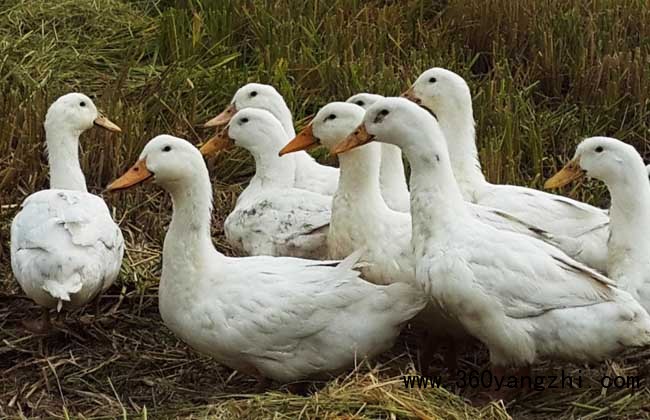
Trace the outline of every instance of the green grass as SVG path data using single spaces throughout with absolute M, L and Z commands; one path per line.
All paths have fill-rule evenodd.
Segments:
M 650 6 L 643 0 L 456 0 L 442 1 L 244 0 L 203 1 L 49 0 L 5 0 L 0 3 L 0 280 L 0 295 L 12 300 L 18 292 L 9 268 L 9 225 L 18 205 L 28 194 L 48 186 L 42 123 L 48 105 L 58 96 L 73 90 L 85 92 L 124 132 L 120 136 L 92 130 L 82 137 L 82 164 L 90 190 L 97 193 L 133 163 L 146 142 L 156 134 L 171 133 L 197 143 L 211 134 L 198 126 L 223 108 L 237 88 L 250 80 L 274 85 L 281 91 L 298 121 L 323 105 L 364 90 L 393 96 L 406 89 L 421 71 L 433 66 L 446 67 L 464 76 L 472 88 L 479 149 L 485 173 L 492 181 L 538 187 L 573 151 L 575 145 L 587 135 L 609 135 L 634 144 L 644 157 L 650 153 Z M 147 187 L 124 194 L 106 195 L 126 235 L 129 255 L 119 284 L 110 296 L 152 316 L 158 334 L 166 334 L 155 309 L 156 284 L 159 272 L 159 249 L 169 215 L 169 200 L 155 188 Z M 220 249 L 230 252 L 222 236 L 222 223 L 252 171 L 252 159 L 240 150 L 209 161 L 215 187 L 214 237 Z M 507 408 L 510 412 L 556 416 L 605 416 L 618 406 L 639 408 L 649 398 L 617 394 L 615 402 L 597 392 L 554 401 L 535 402 L 537 410 L 525 404 Z M 93 387 L 81 380 L 69 384 L 113 401 L 105 407 L 107 415 L 143 414 L 137 401 L 125 408 L 114 399 L 115 389 L 125 402 L 130 375 L 112 377 L 115 388 L 107 385 L 105 372 L 95 378 Z M 273 410 L 295 409 L 297 405 L 277 394 L 252 400 L 228 400 L 220 406 L 270 417 Z M 168 414 L 190 397 L 182 392 L 192 388 L 180 373 L 167 399 L 156 393 L 157 406 L 147 405 L 150 418 L 156 418 L 154 407 Z M 29 358 L 43 350 L 33 341 L 24 352 L 18 351 L 22 338 L 9 329 L 9 359 L 18 366 L 34 363 L 48 373 L 50 368 Z M 61 406 L 74 416 L 97 412 L 71 398 L 57 403 L 55 387 L 44 397 L 53 413 L 62 414 Z M 359 412 L 358 417 L 408 417 L 400 411 L 363 411 L 367 400 L 356 400 L 353 411 L 336 411 L 340 401 L 324 403 L 332 416 Z M 600 206 L 609 200 L 602 184 L 570 193 Z M 2 398 L 24 384 L 17 375 L 9 375 L 0 382 L 0 407 L 9 404 Z M 16 316 L 13 312 L 0 320 L 3 333 Z M 311 403 L 300 400 L 311 417 L 318 417 Z M 215 402 L 202 397 L 192 403 L 201 406 Z M 321 151 L 316 152 L 321 161 L 335 162 Z M 76 347 L 59 346 L 57 351 L 79 351 Z M 98 351 L 97 362 L 110 355 Z M 208 362 L 199 358 L 194 368 Z M 14 370 L 28 376 L 31 370 Z M 180 345 L 170 338 L 171 347 Z

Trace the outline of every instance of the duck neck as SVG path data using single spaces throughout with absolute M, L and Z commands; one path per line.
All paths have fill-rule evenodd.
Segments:
M 407 192 L 407 185 L 401 151 L 397 146 L 391 144 L 381 143 L 381 150 L 380 182 L 382 187 L 388 191 L 393 192 L 396 194 Z
M 380 188 L 379 177 L 379 171 L 381 155 L 380 145 L 375 143 L 368 144 L 339 155 L 340 173 L 338 189 L 334 197 L 334 203 L 342 199 L 355 203 L 355 207 L 358 206 L 361 214 L 372 214 L 379 209 L 388 209 L 382 197 Z
M 179 285 L 198 277 L 188 275 L 207 265 L 217 263 L 224 257 L 213 247 L 210 234 L 210 227 L 212 204 L 212 191 L 207 170 L 204 165 L 203 168 L 196 168 L 197 174 L 196 179 L 172 182 L 165 186 L 172 196 L 173 210 L 173 216 L 166 235 L 163 248 L 163 277 L 174 277 L 169 280 Z
M 467 217 L 468 212 L 461 192 L 456 182 L 448 156 L 443 156 L 447 151 L 423 150 L 422 143 L 416 148 L 405 148 L 404 151 L 411 165 L 410 188 L 413 244 L 416 255 L 423 255 L 427 242 L 434 237 L 444 240 L 457 224 L 460 218 Z
M 255 174 L 251 180 L 250 185 L 260 188 L 287 188 L 292 187 L 294 183 L 295 167 L 294 155 L 290 154 L 280 157 L 278 155 L 278 151 L 268 151 L 265 153 L 252 153 L 255 161 L 256 170 Z
M 81 191 L 87 192 L 86 181 L 80 166 L 79 157 L 79 138 L 81 131 L 76 132 L 55 126 L 46 124 L 45 127 L 50 179 L 50 188 L 55 189 L 61 189 Z
M 646 264 L 650 247 L 650 186 L 648 182 L 646 169 L 640 157 L 633 167 L 626 168 L 624 175 L 613 182 L 608 183 L 608 188 L 611 196 L 610 219 L 610 238 L 608 246 L 608 271 L 612 272 L 612 277 L 616 279 L 618 274 L 628 272 L 635 269 L 634 265 L 639 263 Z
M 438 115 L 441 128 L 446 138 L 453 172 L 464 198 L 472 202 L 476 191 L 481 189 L 487 183 L 482 171 L 475 140 L 475 124 L 471 104 L 463 106 L 458 104 L 450 108 L 446 108 Z

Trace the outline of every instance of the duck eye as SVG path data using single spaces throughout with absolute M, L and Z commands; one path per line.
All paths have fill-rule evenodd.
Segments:
M 383 109 L 378 113 L 383 116 L 387 116 L 389 113 L 390 112 L 386 109 Z
M 360 100 L 355 103 L 360 106 L 364 106 L 366 104 L 362 101 Z
M 167 152 L 171 151 L 171 146 L 168 145 L 166 146 L 162 149 L 163 152 Z
M 249 119 L 245 117 L 240 119 L 240 123 L 243 124 L 247 123 L 249 120 Z
M 338 117 L 334 114 L 331 114 L 327 116 L 326 119 L 327 120 L 333 120 L 337 118 Z
M 437 79 L 434 77 L 432 77 L 428 79 L 429 83 L 436 83 Z
M 257 96 L 257 91 L 254 91 L 250 93 L 250 97 L 254 97 Z
M 596 146 L 595 152 L 600 153 L 604 150 L 602 146 L 598 146 L 597 148 Z
M 85 107 L 86 105 L 85 101 L 82 101 L 82 103 L 81 101 L 79 105 L 82 107 Z

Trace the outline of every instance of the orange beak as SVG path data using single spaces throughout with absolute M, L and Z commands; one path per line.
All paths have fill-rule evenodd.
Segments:
M 421 105 L 421 99 L 416 96 L 414 91 L 412 87 L 411 87 L 401 94 L 401 96 L 419 105 Z
M 342 141 L 336 145 L 332 151 L 332 153 L 337 155 L 343 153 L 347 151 L 363 145 L 375 140 L 375 136 L 368 133 L 365 124 L 360 124 L 355 131 L 349 135 Z
M 203 126 L 206 128 L 215 127 L 219 127 L 224 125 L 228 123 L 236 113 L 237 109 L 234 103 L 229 104 L 220 114 L 206 122 Z
M 136 162 L 129 170 L 120 177 L 114 181 L 107 187 L 106 191 L 110 192 L 129 188 L 146 180 L 152 177 L 154 175 L 146 168 L 146 159 L 141 159 Z
M 94 124 L 110 131 L 115 132 L 122 132 L 121 128 L 104 116 L 100 115 L 94 120 Z
M 559 188 L 566 185 L 571 182 L 580 178 L 585 175 L 585 173 L 580 166 L 578 158 L 575 158 L 570 161 L 558 172 L 553 176 L 546 181 L 544 185 L 545 189 Z
M 279 156 L 294 152 L 308 149 L 312 146 L 318 144 L 318 140 L 314 137 L 313 132 L 313 124 L 308 124 L 305 128 L 298 133 L 294 139 L 293 139 L 279 151 Z
M 228 127 L 226 127 L 206 142 L 201 146 L 200 151 L 203 156 L 208 156 L 220 151 L 230 148 L 233 144 L 232 140 L 228 137 Z

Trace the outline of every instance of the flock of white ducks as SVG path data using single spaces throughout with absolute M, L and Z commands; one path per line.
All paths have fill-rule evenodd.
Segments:
M 435 68 L 425 71 L 400 99 L 365 93 L 325 105 L 297 136 L 290 111 L 281 95 L 272 86 L 250 83 L 237 90 L 228 108 L 204 125 L 218 128 L 218 133 L 199 149 L 183 139 L 163 134 L 150 140 L 131 169 L 108 186 L 107 191 L 125 190 L 151 178 L 171 195 L 174 213 L 164 241 L 159 296 L 160 313 L 164 322 L 181 340 L 232 368 L 260 379 L 288 383 L 335 374 L 391 348 L 404 325 L 412 320 L 423 327 L 430 343 L 478 340 L 488 348 L 494 374 L 503 374 L 507 368 L 526 369 L 543 359 L 578 362 L 607 360 L 627 348 L 650 345 L 650 227 L 650 187 L 647 168 L 634 148 L 615 139 L 598 137 L 583 140 L 570 163 L 547 182 L 548 189 L 564 185 L 585 174 L 605 182 L 613 199 L 609 212 L 571 199 L 525 187 L 489 184 L 482 173 L 477 153 L 471 95 L 465 80 L 449 70 Z M 107 289 L 118 275 L 124 249 L 122 236 L 102 198 L 88 193 L 78 158 L 79 135 L 96 124 L 115 132 L 120 128 L 99 114 L 89 97 L 75 93 L 62 96 L 50 108 L 45 121 L 51 188 L 28 196 L 11 227 L 12 270 L 26 294 L 45 309 L 43 318 L 25 325 L 33 331 L 47 331 L 50 309 L 85 305 Z M 256 172 L 223 226 L 228 242 L 247 257 L 227 257 L 213 247 L 210 229 L 213 191 L 203 156 L 232 146 L 243 147 L 254 156 Z M 339 157 L 340 169 L 319 165 L 305 150 L 319 143 Z M 410 180 L 406 181 L 402 152 L 410 164 Z

